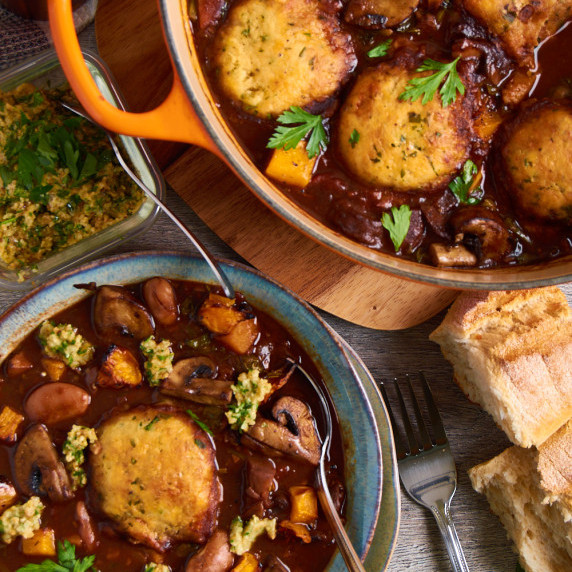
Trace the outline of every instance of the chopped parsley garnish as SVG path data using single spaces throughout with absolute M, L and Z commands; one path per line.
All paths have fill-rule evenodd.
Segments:
M 309 135 L 306 148 L 309 159 L 315 157 L 321 150 L 325 150 L 329 141 L 328 137 L 323 124 L 323 119 L 321 115 L 313 115 L 298 107 L 293 106 L 276 119 L 280 125 L 276 128 L 267 145 L 268 148 L 282 148 L 286 150 L 295 148 L 303 138 Z
M 153 425 L 159 421 L 159 416 L 155 416 L 150 422 L 143 427 L 145 431 L 149 431 L 152 429 Z
M 187 413 L 200 428 L 210 435 L 214 435 L 211 429 L 202 421 L 199 418 L 192 410 L 186 410 Z
M 392 41 L 391 39 L 387 39 L 387 40 L 376 46 L 367 52 L 367 56 L 370 58 L 382 57 L 387 55 L 388 49 Z
M 449 188 L 462 204 L 477 205 L 483 198 L 469 193 L 474 180 L 474 177 L 478 171 L 477 167 L 473 161 L 467 160 L 463 166 L 462 173 L 450 182 L 448 186 Z
M 94 570 L 93 565 L 95 559 L 94 555 L 87 556 L 81 559 L 76 559 L 75 553 L 76 547 L 67 540 L 64 540 L 63 544 L 59 542 L 57 550 L 58 562 L 46 560 L 39 564 L 26 564 L 15 572 L 86 572 Z
M 444 63 L 430 59 L 426 59 L 421 66 L 416 69 L 417 72 L 430 71 L 434 71 L 437 73 L 424 77 L 412 78 L 408 83 L 405 91 L 399 95 L 399 100 L 409 100 L 414 101 L 421 97 L 423 106 L 432 100 L 435 93 L 438 89 L 441 96 L 442 106 L 446 107 L 456 100 L 457 91 L 463 96 L 465 88 L 457 72 L 456 67 L 459 57 L 449 63 Z
M 5 168 L 2 176 L 5 186 L 11 180 L 16 179 L 19 184 L 29 192 L 30 200 L 41 203 L 45 201 L 46 188 L 41 186 L 44 176 L 48 173 L 55 173 L 58 168 L 67 168 L 73 183 L 80 184 L 97 173 L 99 168 L 109 161 L 109 157 L 98 151 L 96 156 L 76 136 L 75 130 L 80 131 L 82 127 L 82 118 L 71 118 L 64 120 L 63 125 L 48 122 L 45 118 L 31 121 L 23 112 L 17 124 L 10 128 L 4 147 L 6 166 L 13 173 L 10 178 Z
M 398 251 L 409 230 L 411 215 L 411 208 L 407 205 L 401 205 L 399 208 L 395 207 L 391 207 L 391 213 L 383 213 L 382 218 L 382 224 L 385 229 L 388 230 L 396 251 Z
M 355 145 L 359 142 L 360 136 L 359 132 L 355 129 L 354 129 L 350 135 L 349 140 L 349 142 L 352 148 L 355 148 Z
M 200 439 L 196 438 L 195 437 L 194 441 L 197 447 L 201 449 L 205 449 L 206 446 L 205 445 Z

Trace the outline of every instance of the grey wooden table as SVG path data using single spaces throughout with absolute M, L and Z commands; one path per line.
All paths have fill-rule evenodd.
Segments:
M 489 416 L 478 407 L 470 403 L 453 382 L 451 368 L 441 355 L 438 346 L 428 340 L 428 335 L 440 322 L 442 314 L 416 327 L 401 331 L 386 332 L 367 329 L 321 312 L 322 316 L 359 354 L 375 379 L 389 379 L 410 372 L 424 371 L 430 381 L 445 424 L 457 465 L 459 484 L 452 506 L 452 512 L 470 569 L 474 572 L 515 572 L 516 559 L 502 527 L 494 515 L 490 514 L 486 500 L 472 490 L 467 474 L 469 468 L 496 455 L 509 445 L 505 436 L 494 424 Z M 433 518 L 428 511 L 415 504 L 403 493 L 401 504 L 401 526 L 389 568 L 390 572 L 412 570 L 421 571 L 450 570 L 447 554 Z M 165 215 L 161 214 L 152 228 L 144 235 L 123 244 L 114 253 L 145 250 L 170 249 L 174 243 L 184 248 L 184 237 Z M 196 231 L 202 241 L 217 256 L 240 261 L 239 256 L 210 231 L 175 193 L 170 191 L 166 202 L 184 222 Z M 19 299 L 20 295 L 3 291 L 0 295 L 0 312 Z M 571 299 L 572 285 L 565 285 L 563 289 Z M 194 250 L 190 244 L 187 251 Z

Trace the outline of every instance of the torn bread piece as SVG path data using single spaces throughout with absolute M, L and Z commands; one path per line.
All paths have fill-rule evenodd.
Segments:
M 492 510 L 500 519 L 514 543 L 520 556 L 520 563 L 527 572 L 564 572 L 572 570 L 572 467 L 570 456 L 570 448 L 572 444 L 572 422 L 570 422 L 538 448 L 524 449 L 514 445 L 496 457 L 469 470 L 469 475 L 474 489 L 486 496 Z
M 441 325 L 430 335 L 430 339 L 438 343 L 445 358 L 453 364 L 455 379 L 467 396 L 486 410 L 514 444 L 524 447 L 538 446 L 572 417 L 572 320 L 570 308 L 562 291 L 557 286 L 530 290 L 499 292 L 463 292 L 452 305 Z

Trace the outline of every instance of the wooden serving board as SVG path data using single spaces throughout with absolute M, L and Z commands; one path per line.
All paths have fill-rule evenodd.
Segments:
M 291 289 L 311 304 L 356 324 L 376 329 L 390 330 L 407 328 L 423 322 L 447 306 L 458 292 L 400 279 L 353 262 L 308 238 L 285 222 L 259 201 L 219 159 L 201 149 L 174 143 L 150 142 L 150 147 L 169 184 L 217 235 L 254 266 Z M 168 93 L 172 75 L 168 54 L 164 44 L 159 14 L 154 0 L 100 0 L 96 16 L 96 35 L 100 54 L 113 73 L 132 110 L 141 111 L 152 108 Z

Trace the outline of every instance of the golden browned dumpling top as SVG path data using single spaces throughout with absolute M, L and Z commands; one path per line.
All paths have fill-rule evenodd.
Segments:
M 131 540 L 145 544 L 159 551 L 164 551 L 175 541 L 204 543 L 214 529 L 220 496 L 220 487 L 217 476 L 214 450 L 210 439 L 184 411 L 165 406 L 141 406 L 113 415 L 98 430 L 99 446 L 92 451 L 91 459 L 93 496 L 100 510 L 112 520 L 117 530 L 129 536 Z
M 572 106 L 563 102 L 550 102 L 546 101 L 525 110 L 508 128 L 508 135 L 502 149 L 503 164 L 509 193 L 519 209 L 526 214 L 540 219 L 561 221 L 568 224 L 572 223 Z
M 572 0 L 463 0 L 464 8 L 486 26 L 493 35 L 499 37 L 508 54 L 521 64 L 530 67 L 534 67 L 534 50 L 542 40 L 555 33 L 572 15 Z
M 337 17 L 323 11 L 318 0 L 244 0 L 232 6 L 227 20 L 220 29 L 215 40 L 213 57 L 217 68 L 217 77 L 224 92 L 251 114 L 264 117 L 279 115 L 291 106 L 305 107 L 314 102 L 326 99 L 335 93 L 354 67 L 356 60 L 349 35 L 341 31 Z
M 339 150 L 346 165 L 352 173 L 364 182 L 375 186 L 390 187 L 398 191 L 425 190 L 446 184 L 468 157 L 470 139 L 467 127 L 467 120 L 459 99 L 451 105 L 443 107 L 438 94 L 424 106 L 420 98 L 415 101 L 400 101 L 399 96 L 405 91 L 409 79 L 421 75 L 397 66 L 382 64 L 361 75 L 346 100 L 340 114 L 337 140 Z

